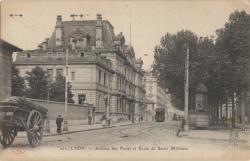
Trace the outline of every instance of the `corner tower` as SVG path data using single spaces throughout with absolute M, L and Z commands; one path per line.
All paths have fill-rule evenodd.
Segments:
M 62 24 L 62 17 L 63 16 L 59 15 L 58 14 L 55 28 L 55 34 L 56 44 L 55 42 L 56 46 L 58 46 L 62 45 L 62 39 L 63 33 L 62 29 L 63 31 L 62 27 L 63 29 Z
M 103 29 L 102 16 L 101 14 L 97 14 L 96 30 L 96 48 L 103 48 L 103 41 L 102 43 L 103 39 Z

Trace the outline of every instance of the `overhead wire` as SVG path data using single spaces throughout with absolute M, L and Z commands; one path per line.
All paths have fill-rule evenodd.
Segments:
M 33 27 L 22 21 L 18 18 L 14 17 L 10 18 L 14 21 L 21 23 L 23 26 L 31 30 L 35 33 L 39 35 L 40 36 L 42 36 L 40 35 L 45 33 L 42 33 L 41 32 L 33 28 Z

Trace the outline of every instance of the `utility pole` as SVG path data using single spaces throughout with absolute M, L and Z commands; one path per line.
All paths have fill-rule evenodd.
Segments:
M 49 124 L 50 119 L 49 121 L 50 118 L 49 116 L 50 114 L 49 110 L 50 112 L 50 106 L 49 108 L 50 102 L 50 79 L 49 81 L 49 86 L 47 94 L 47 102 L 48 116 L 45 121 L 45 133 L 50 133 L 50 124 L 49 126 L 50 122 Z
M 130 43 L 129 41 L 130 44 L 130 48 L 131 46 L 131 38 L 132 40 L 131 34 L 131 30 L 132 26 L 131 21 L 131 13 L 128 15 L 130 16 L 129 19 L 130 23 L 129 21 L 130 27 L 130 33 L 129 31 L 130 37 Z
M 185 120 L 185 124 L 184 128 L 186 132 L 187 131 L 189 130 L 189 122 L 188 107 L 189 90 L 189 47 L 187 44 L 187 48 L 185 60 L 185 77 L 184 81 L 185 79 L 184 84 L 185 82 L 184 86 L 185 100 L 185 107 L 184 114 Z
M 107 80 L 109 80 L 108 83 L 108 90 L 107 103 L 107 111 L 106 116 L 107 114 L 107 118 L 109 118 L 110 104 L 110 78 Z
M 68 117 L 67 112 L 68 108 L 67 110 L 68 106 L 68 46 L 67 44 L 66 53 L 66 60 L 65 67 L 66 71 L 65 69 L 66 74 L 65 79 L 65 102 L 64 117 L 64 122 L 63 131 L 68 131 Z

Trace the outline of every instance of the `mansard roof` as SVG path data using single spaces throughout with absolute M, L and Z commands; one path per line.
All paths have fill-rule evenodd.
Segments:
M 16 65 L 65 65 L 66 59 L 66 54 L 63 50 L 51 51 L 45 50 L 47 51 L 39 50 L 31 50 L 27 51 L 21 52 L 17 55 L 17 58 L 15 62 Z M 69 65 L 88 64 L 96 64 L 113 73 L 112 64 L 110 60 L 103 57 L 93 51 L 86 51 L 85 50 L 83 58 L 80 53 L 80 52 L 69 50 L 68 57 L 68 63 Z
M 90 20 L 78 21 L 74 20 L 76 21 L 62 21 L 63 38 L 62 39 L 64 45 L 68 43 L 71 36 L 78 34 L 78 35 L 83 36 L 89 36 L 90 40 L 89 45 L 91 46 L 95 46 L 96 44 L 96 28 L 97 20 Z M 103 30 L 103 44 L 104 48 L 108 49 L 114 47 L 114 43 L 113 41 L 115 38 L 113 27 L 107 20 L 102 20 Z M 54 31 L 48 42 L 48 46 L 49 48 L 53 48 L 56 46 L 55 43 L 56 40 L 55 35 L 55 31 Z

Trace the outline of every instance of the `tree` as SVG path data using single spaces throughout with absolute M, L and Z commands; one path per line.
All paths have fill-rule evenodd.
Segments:
M 60 75 L 57 75 L 56 79 L 50 86 L 50 100 L 60 102 L 64 102 L 65 100 L 65 79 L 62 75 L 58 74 Z M 71 91 L 72 86 L 71 86 L 69 82 L 68 85 L 68 102 L 70 103 L 74 103 L 73 98 L 72 100 L 73 96 L 73 95 Z
M 184 109 L 184 80 L 185 72 L 184 68 L 185 60 L 187 45 L 189 46 L 190 54 L 190 83 L 190 93 L 195 93 L 196 85 L 200 82 L 207 83 L 208 81 L 211 68 L 210 65 L 211 65 L 210 60 L 212 60 L 214 54 L 213 50 L 214 46 L 212 39 L 207 37 L 203 38 L 203 37 L 198 38 L 196 34 L 190 31 L 181 30 L 175 34 L 168 33 L 162 37 L 160 45 L 155 47 L 153 71 L 159 74 L 159 82 L 162 86 L 167 88 L 172 95 L 172 101 L 175 106 L 180 109 Z
M 244 11 L 238 12 L 240 11 L 236 11 L 230 15 L 229 22 L 226 23 L 224 28 L 220 30 L 220 33 L 217 32 L 218 36 L 216 44 L 218 49 L 218 53 L 223 60 L 224 64 L 220 65 L 225 65 L 224 70 L 220 70 L 223 75 L 228 78 L 226 84 L 228 89 L 231 94 L 235 93 L 239 93 L 243 90 L 247 89 L 249 80 L 248 78 L 250 54 L 249 55 L 250 46 L 249 42 L 250 38 L 250 16 Z
M 47 99 L 48 83 L 48 78 L 46 72 L 40 67 L 35 67 L 31 72 L 27 72 L 27 74 L 26 79 L 28 83 L 28 87 L 29 87 L 26 91 L 26 96 L 30 98 L 39 99 Z
M 250 16 L 244 11 L 236 11 L 229 16 L 229 22 L 226 23 L 224 28 L 217 31 L 218 37 L 216 43 L 217 52 L 220 56 L 220 61 L 218 73 L 220 74 L 221 78 L 219 79 L 222 85 L 229 95 L 232 101 L 232 119 L 235 120 L 234 99 L 236 93 L 237 96 L 244 95 L 249 90 L 249 86 L 250 76 L 249 77 L 250 69 L 249 65 L 250 61 L 250 53 L 249 55 L 250 47 L 249 41 L 250 39 Z M 232 121 L 232 126 L 235 127 L 235 123 L 236 122 Z
M 217 37 L 216 39 L 216 43 L 214 44 L 212 39 L 207 37 L 203 38 L 199 38 L 193 33 L 189 31 L 181 31 L 173 35 L 168 33 L 162 37 L 160 45 L 155 47 L 155 58 L 153 66 L 153 70 L 159 74 L 159 82 L 165 87 L 169 88 L 170 93 L 174 96 L 174 102 L 177 107 L 183 107 L 184 94 L 183 90 L 184 78 L 184 70 L 185 44 L 189 44 L 190 50 L 190 93 L 194 94 L 194 88 L 198 82 L 203 82 L 208 88 L 208 95 L 209 105 L 212 109 L 214 114 L 218 112 L 218 107 L 221 106 L 223 101 L 227 104 L 228 96 L 232 103 L 232 119 L 235 120 L 235 95 L 240 98 L 243 105 L 246 104 L 246 94 L 250 86 L 250 42 L 249 44 L 250 36 L 250 16 L 244 11 L 235 11 L 230 15 L 229 20 L 222 29 L 216 30 Z M 232 126 L 235 127 L 235 122 L 232 120 Z
M 14 96 L 24 96 L 25 88 L 25 83 L 24 79 L 18 74 L 20 73 L 18 69 L 17 70 L 14 64 L 12 66 L 12 88 L 11 95 Z

